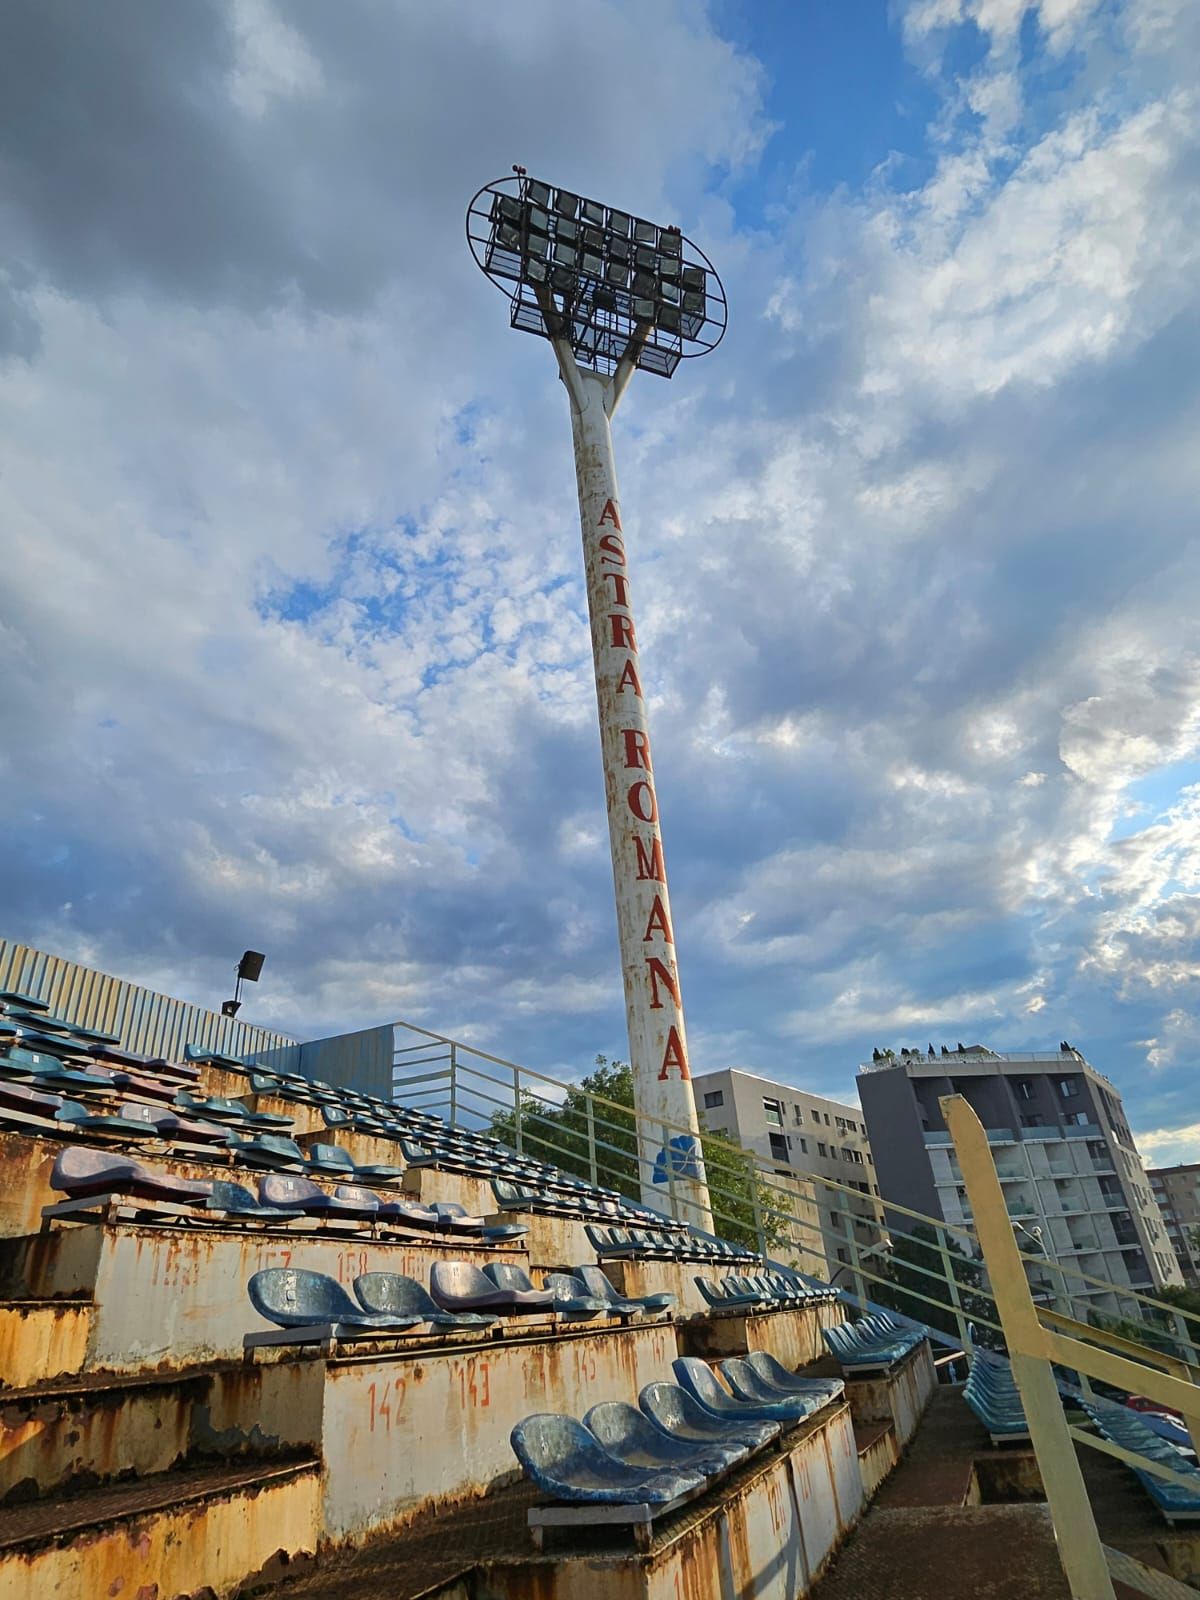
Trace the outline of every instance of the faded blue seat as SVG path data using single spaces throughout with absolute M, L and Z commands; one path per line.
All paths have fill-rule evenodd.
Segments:
M 776 1421 L 789 1424 L 800 1420 L 809 1413 L 809 1404 L 800 1397 L 767 1401 L 745 1401 L 736 1398 L 724 1389 L 709 1366 L 696 1357 L 678 1357 L 672 1364 L 672 1369 L 679 1384 L 690 1393 L 701 1407 L 723 1420 Z
M 763 1351 L 753 1351 L 745 1357 L 746 1364 L 763 1380 L 785 1393 L 793 1392 L 803 1395 L 818 1392 L 818 1387 L 828 1391 L 828 1398 L 832 1400 L 844 1394 L 845 1386 L 841 1379 L 806 1379 L 790 1371 L 773 1356 Z
M 69 1093 L 85 1093 L 98 1096 L 114 1095 L 117 1091 L 116 1086 L 108 1076 L 98 1073 L 77 1069 L 61 1062 L 44 1065 L 36 1074 L 36 1082 L 45 1088 L 61 1089 Z
M 0 1106 L 46 1120 L 52 1120 L 62 1103 L 61 1098 L 56 1094 L 40 1092 L 20 1081 L 8 1082 L 0 1081 Z
M 429 1208 L 402 1198 L 380 1197 L 360 1184 L 338 1184 L 334 1191 L 337 1198 L 370 1207 L 372 1216 L 379 1222 L 390 1222 L 407 1227 L 435 1229 L 438 1225 L 437 1217 Z
M 122 1116 L 145 1124 L 162 1138 L 170 1141 L 222 1145 L 230 1144 L 231 1135 L 228 1127 L 193 1118 L 183 1117 L 167 1106 L 126 1101 L 121 1103 L 120 1110 Z
M 669 1435 L 653 1423 L 645 1413 L 625 1402 L 609 1401 L 593 1406 L 584 1417 L 584 1423 L 608 1452 L 628 1466 L 653 1469 L 681 1467 L 711 1476 L 719 1474 L 744 1457 L 746 1452 L 742 1446 L 711 1441 L 699 1442 Z
M 517 1314 L 552 1311 L 554 1307 L 553 1295 L 549 1291 L 501 1289 L 475 1265 L 465 1262 L 436 1262 L 431 1269 L 431 1295 L 440 1307 L 452 1311 L 494 1311 L 503 1314 Z
M 417 1316 L 378 1316 L 363 1312 L 336 1280 L 322 1273 L 289 1267 L 262 1269 L 250 1278 L 247 1288 L 252 1305 L 263 1317 L 281 1327 L 292 1329 L 330 1324 L 336 1329 L 383 1332 L 390 1330 L 402 1331 L 418 1324 L 422 1319 Z
M 666 1504 L 703 1487 L 705 1479 L 696 1471 L 656 1470 L 629 1467 L 609 1454 L 590 1431 L 572 1417 L 555 1414 L 536 1414 L 515 1425 L 510 1436 L 512 1448 L 527 1475 L 544 1493 L 557 1500 L 579 1503 L 616 1504 Z
M 739 1447 L 745 1455 L 777 1437 L 781 1430 L 778 1421 L 724 1420 L 705 1410 L 689 1392 L 672 1383 L 654 1382 L 644 1387 L 639 1397 L 640 1408 L 655 1425 L 672 1437 L 700 1444 L 712 1441 Z
M 307 1162 L 304 1153 L 294 1140 L 280 1135 L 264 1134 L 239 1146 L 237 1157 L 239 1163 L 285 1170 L 307 1170 Z
M 347 1150 L 335 1144 L 315 1143 L 308 1148 L 306 1153 L 310 1169 L 325 1174 L 343 1176 L 351 1180 L 360 1179 L 388 1182 L 403 1175 L 403 1169 L 389 1165 L 357 1165 Z
M 727 1358 L 721 1362 L 721 1371 L 735 1398 L 756 1404 L 767 1404 L 777 1402 L 799 1402 L 805 1406 L 808 1415 L 845 1392 L 842 1380 L 795 1380 L 785 1389 L 764 1378 L 745 1358 Z
M 55 1161 L 50 1180 L 51 1188 L 75 1198 L 126 1195 L 205 1206 L 212 1189 L 212 1183 L 181 1178 L 154 1171 L 129 1158 L 82 1146 L 72 1146 L 60 1152 Z
M 557 1296 L 552 1288 L 537 1289 L 524 1268 L 508 1263 L 489 1263 L 482 1268 L 484 1277 L 499 1289 L 521 1297 L 524 1304 L 534 1304 L 528 1297 L 535 1297 L 539 1306 L 544 1305 L 549 1309 L 561 1310 Z
M 1186 1461 L 1175 1447 L 1151 1430 L 1139 1415 L 1122 1405 L 1091 1399 L 1084 1401 L 1084 1408 L 1101 1434 L 1111 1442 L 1151 1462 L 1155 1462 L 1195 1483 L 1194 1490 L 1172 1482 L 1134 1464 L 1131 1469 L 1167 1521 L 1173 1524 L 1179 1521 L 1193 1523 L 1200 1519 L 1200 1468 Z
M 920 1343 L 923 1336 L 916 1333 L 890 1335 L 868 1330 L 859 1331 L 856 1324 L 844 1323 L 821 1330 L 827 1347 L 845 1369 L 881 1370 L 901 1360 Z
M 582 1320 L 610 1314 L 611 1309 L 606 1301 L 588 1295 L 582 1282 L 571 1274 L 561 1273 L 551 1273 L 544 1277 L 543 1284 L 554 1296 L 555 1310 L 561 1314 Z
M 264 1206 L 316 1217 L 332 1216 L 352 1220 L 372 1219 L 378 1209 L 378 1201 L 371 1195 L 369 1204 L 361 1195 L 353 1199 L 329 1195 L 305 1177 L 281 1173 L 272 1173 L 262 1178 L 259 1185 L 259 1201 Z
M 441 1309 L 422 1285 L 413 1278 L 395 1273 L 373 1272 L 356 1277 L 353 1289 L 363 1309 L 370 1315 L 414 1317 L 435 1327 L 468 1329 L 492 1327 L 497 1321 L 496 1315 L 446 1311 Z
M 119 1115 L 94 1114 L 80 1102 L 69 1099 L 63 1099 L 56 1114 L 56 1120 L 77 1129 L 115 1138 L 129 1139 L 158 1139 L 160 1135 L 155 1127 L 142 1120 Z
M 238 1183 L 226 1180 L 213 1180 L 207 1206 L 211 1210 L 227 1214 L 240 1220 L 255 1220 L 271 1222 L 277 1225 L 285 1225 L 291 1218 L 278 1207 L 260 1204 L 251 1191 Z
M 742 1290 L 729 1287 L 731 1280 L 727 1278 L 718 1282 L 696 1275 L 694 1281 L 702 1296 L 713 1309 L 722 1310 L 748 1309 L 758 1303 L 760 1296 L 749 1290 Z
M 503 1242 L 522 1237 L 529 1232 L 527 1225 L 511 1223 L 501 1224 L 490 1224 L 482 1217 L 468 1213 L 465 1207 L 456 1202 L 433 1202 L 430 1208 L 439 1220 L 439 1224 L 449 1231 L 472 1235 L 493 1242 Z
M 668 1310 L 677 1304 L 677 1296 L 671 1293 L 659 1293 L 640 1296 L 622 1296 L 615 1288 L 601 1267 L 591 1264 L 576 1267 L 574 1275 L 582 1281 L 586 1292 L 596 1298 L 605 1300 L 614 1311 L 622 1315 L 637 1313 L 652 1315 Z

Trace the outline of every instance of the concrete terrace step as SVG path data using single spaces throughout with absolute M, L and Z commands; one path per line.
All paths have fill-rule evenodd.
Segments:
M 0 1510 L 0 1596 L 92 1596 L 142 1593 L 172 1595 L 194 1592 L 199 1572 L 215 1595 L 234 1595 L 247 1580 L 283 1573 L 293 1561 L 315 1554 L 320 1508 L 320 1467 L 313 1457 L 290 1461 L 175 1471 Z
M 75 1298 L 29 1298 L 9 1301 L 0 1306 L 0 1391 L 22 1388 L 78 1371 L 84 1363 L 93 1314 L 91 1301 Z

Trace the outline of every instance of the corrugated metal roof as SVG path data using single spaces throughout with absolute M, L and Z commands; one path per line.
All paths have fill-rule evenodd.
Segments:
M 121 980 L 36 948 L 0 939 L 0 988 L 18 990 L 44 1000 L 54 1014 L 79 1025 L 99 1028 L 118 1035 L 125 1049 L 179 1059 L 188 1043 L 240 1056 L 296 1044 L 292 1038 L 156 992 L 136 984 Z

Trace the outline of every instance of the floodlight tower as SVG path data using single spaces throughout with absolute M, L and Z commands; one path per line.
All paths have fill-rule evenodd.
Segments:
M 714 349 L 725 331 L 726 301 L 720 281 L 708 258 L 679 232 L 529 177 L 521 167 L 512 176 L 484 186 L 467 209 L 467 237 L 476 262 L 509 299 L 511 325 L 551 341 L 570 404 L 635 1107 L 640 1114 L 639 1163 L 643 1198 L 659 1206 L 672 1201 L 680 1217 L 710 1228 L 712 1219 L 689 1062 L 642 678 L 631 602 L 629 565 L 610 432 L 611 419 L 635 369 L 670 377 L 681 359 Z

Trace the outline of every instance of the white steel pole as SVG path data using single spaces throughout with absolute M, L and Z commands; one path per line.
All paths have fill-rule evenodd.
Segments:
M 556 340 L 555 349 L 570 399 L 586 579 L 591 627 L 611 851 L 635 1105 L 639 1118 L 639 1166 L 643 1200 L 663 1208 L 672 1194 L 680 1218 L 711 1230 L 712 1218 L 690 1070 L 645 702 L 630 594 L 630 579 L 609 422 L 633 369 L 627 361 L 608 379 L 578 367 L 568 345 Z

